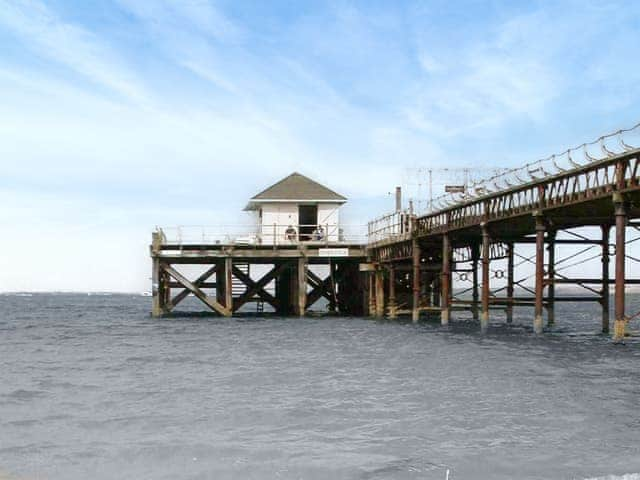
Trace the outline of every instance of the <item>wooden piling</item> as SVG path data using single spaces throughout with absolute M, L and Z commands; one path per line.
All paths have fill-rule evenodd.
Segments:
M 225 258 L 224 277 L 224 291 L 225 301 L 224 306 L 232 313 L 233 311 L 233 277 L 232 273 L 233 269 L 233 262 L 231 257 Z
M 507 323 L 512 323 L 513 319 L 513 312 L 514 308 L 513 304 L 514 298 L 514 250 L 515 246 L 514 242 L 509 242 L 507 245 L 507 281 L 506 292 L 508 301 L 506 309 L 506 319 Z
M 376 291 L 375 284 L 376 286 L 375 271 L 367 272 L 368 276 L 368 304 L 369 316 L 373 317 L 376 316 Z
M 302 256 L 297 259 L 296 292 L 296 314 L 301 317 L 305 315 L 306 311 L 307 295 L 307 259 Z
M 384 271 L 379 266 L 375 273 L 375 293 L 376 313 L 376 317 L 380 318 L 384 317 L 385 302 L 384 297 Z

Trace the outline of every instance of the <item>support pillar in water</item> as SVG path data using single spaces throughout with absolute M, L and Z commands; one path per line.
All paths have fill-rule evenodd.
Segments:
M 471 246 L 472 272 L 472 305 L 471 307 L 473 320 L 479 320 L 479 289 L 478 272 L 478 268 L 480 253 L 480 249 L 478 243 L 474 242 Z
M 609 249 L 610 225 L 601 225 L 602 235 L 602 240 L 601 244 L 602 250 L 602 294 L 600 303 L 602 307 L 602 333 L 607 334 L 609 333 L 609 324 L 610 318 L 609 311 L 610 307 L 609 296 L 610 298 L 609 277 L 609 266 L 610 262 Z
M 381 267 L 377 267 L 379 268 L 375 272 L 375 295 L 376 313 L 376 317 L 380 318 L 384 317 L 385 302 L 384 299 L 384 273 Z
M 489 307 L 490 285 L 490 237 L 487 224 L 484 221 L 481 225 L 482 233 L 482 292 L 481 296 L 482 304 L 482 308 L 480 320 L 481 331 L 487 331 L 489 323 Z
M 412 245 L 412 321 L 415 323 L 419 321 L 420 312 L 419 308 L 420 298 L 420 264 L 421 252 L 419 244 L 417 240 L 413 238 Z
M 545 225 L 543 216 L 540 214 L 535 214 L 535 221 L 536 243 L 535 266 L 535 307 L 533 329 L 535 334 L 541 334 L 543 331 L 543 303 L 544 281 L 544 247 Z
M 626 320 L 625 313 L 625 277 L 626 239 L 627 207 L 621 194 L 615 192 L 614 197 L 616 229 L 615 272 L 615 315 L 613 340 L 616 342 L 622 342 L 625 335 Z
M 376 314 L 376 307 L 375 284 L 375 271 L 371 271 L 367 272 L 368 278 L 368 312 L 370 317 L 374 317 Z
M 450 317 L 451 289 L 451 247 L 449 235 L 445 233 L 442 240 L 442 265 L 441 288 L 442 301 L 441 302 L 441 325 L 448 325 Z
M 555 286 L 554 282 L 555 278 L 555 247 L 556 229 L 549 229 L 547 232 L 548 246 L 547 244 L 548 260 L 547 277 L 548 281 L 547 288 L 547 324 L 550 328 L 555 322 L 555 313 L 554 309 L 555 299 Z
M 506 290 L 507 298 L 506 319 L 507 323 L 512 323 L 513 319 L 513 315 L 514 289 L 514 251 L 515 245 L 512 241 L 507 244 L 507 283 Z
M 301 317 L 305 315 L 306 311 L 307 295 L 307 259 L 304 257 L 298 257 L 297 275 L 296 310 L 297 315 Z
M 388 314 L 388 319 L 396 319 L 397 317 L 396 289 L 395 280 L 395 268 L 393 264 L 389 268 L 389 276 L 388 287 L 389 291 Z

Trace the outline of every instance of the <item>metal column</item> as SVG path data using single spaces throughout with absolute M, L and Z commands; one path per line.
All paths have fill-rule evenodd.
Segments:
M 478 307 L 479 301 L 479 291 L 478 272 L 478 268 L 480 253 L 480 249 L 478 243 L 474 243 L 471 245 L 472 267 L 472 314 L 473 320 L 479 320 L 479 311 Z
M 412 322 L 418 322 L 420 314 L 419 308 L 420 296 L 420 263 L 421 253 L 419 244 L 417 240 L 413 238 L 412 245 L 412 316 Z
M 549 229 L 547 233 L 548 245 L 547 244 L 548 260 L 547 277 L 548 281 L 547 286 L 547 324 L 550 328 L 555 322 L 555 311 L 554 313 L 555 299 L 555 243 L 556 233 L 555 229 Z
M 542 215 L 535 215 L 536 242 L 535 269 L 535 307 L 533 327 L 534 333 L 539 334 L 543 333 L 543 303 L 544 281 L 544 247 L 545 225 Z
M 490 237 L 488 227 L 484 221 L 481 225 L 482 233 L 482 292 L 481 296 L 482 304 L 482 308 L 480 322 L 482 331 L 486 331 L 489 324 L 489 307 L 490 285 Z
M 610 262 L 609 249 L 610 225 L 601 225 L 602 235 L 602 295 L 601 299 L 602 313 L 602 333 L 609 334 L 609 326 L 610 316 L 609 312 L 610 308 L 610 301 L 609 268 Z
M 614 194 L 616 229 L 615 272 L 615 304 L 614 341 L 619 342 L 623 341 L 625 333 L 625 326 L 626 322 L 625 313 L 625 281 L 626 235 L 627 213 L 626 205 L 621 195 L 617 193 Z
M 441 293 L 442 297 L 441 306 L 441 325 L 448 325 L 450 317 L 451 293 L 451 247 L 449 235 L 445 233 L 442 240 L 442 271 L 441 286 L 442 284 Z
M 507 254 L 507 281 L 506 292 L 508 301 L 506 311 L 506 319 L 507 323 L 512 323 L 513 319 L 513 314 L 514 306 L 513 308 L 514 286 L 514 251 L 515 245 L 512 241 L 507 244 L 508 251 Z

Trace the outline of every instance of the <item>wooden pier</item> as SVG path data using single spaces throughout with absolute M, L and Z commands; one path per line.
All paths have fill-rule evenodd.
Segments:
M 263 311 L 265 305 L 279 315 L 303 315 L 321 299 L 326 301 L 328 311 L 344 315 L 364 315 L 366 296 L 359 267 L 366 259 L 365 245 L 322 242 L 307 242 L 290 245 L 252 245 L 192 243 L 188 244 L 167 242 L 161 230 L 152 234 L 151 254 L 153 265 L 152 293 L 153 297 L 152 315 L 157 317 L 169 314 L 191 293 L 214 313 L 227 317 L 239 311 L 250 311 L 244 306 L 255 303 L 254 311 Z M 189 278 L 180 268 L 186 265 L 197 266 L 204 271 L 195 278 Z M 260 266 L 261 274 L 256 279 L 255 266 Z M 326 270 L 326 276 L 320 276 L 319 270 Z
M 167 242 L 161 229 L 154 233 L 151 251 L 153 262 L 153 315 L 168 315 L 190 292 L 217 314 L 229 316 L 250 302 L 266 304 L 282 315 L 304 315 L 321 297 L 327 301 L 329 310 L 344 314 L 395 318 L 404 314 L 417 321 L 426 313 L 438 315 L 443 326 L 449 323 L 455 310 L 468 310 L 484 332 L 488 329 L 492 309 L 504 309 L 506 323 L 512 322 L 515 307 L 532 307 L 531 330 L 540 335 L 546 325 L 554 325 L 557 302 L 593 302 L 602 306 L 602 333 L 610 333 L 610 286 L 614 286 L 614 341 L 623 340 L 627 322 L 640 314 L 627 315 L 625 307 L 625 284 L 640 284 L 640 279 L 627 278 L 625 260 L 640 262 L 638 258 L 626 254 L 626 246 L 640 238 L 627 238 L 628 229 L 640 230 L 640 194 L 640 149 L 625 142 L 623 133 L 640 133 L 640 124 L 562 153 L 506 172 L 437 200 L 435 209 L 423 215 L 414 214 L 412 210 L 402 210 L 398 191 L 396 211 L 368 223 L 367 241 L 347 242 L 338 223 L 337 208 L 347 199 L 299 174 L 294 173 L 252 198 L 247 208 L 258 211 L 262 221 L 258 241 L 244 246 L 235 242 Z M 563 275 L 573 255 L 557 259 L 558 247 L 572 245 L 580 252 L 595 248 L 598 252 L 589 258 L 601 260 L 600 275 Z M 186 264 L 207 266 L 197 278 L 189 279 L 176 267 Z M 311 225 L 271 224 L 272 219 L 280 219 L 284 210 L 288 219 L 311 221 Z M 534 268 L 533 285 L 517 271 L 524 265 Z M 257 279 L 250 274 L 253 265 L 270 265 L 269 269 Z M 579 286 L 584 294 L 565 293 L 560 286 Z M 312 270 L 314 265 L 325 265 L 329 272 L 324 278 Z M 324 230 L 317 214 L 322 210 L 330 221 Z M 454 284 L 455 277 L 471 284 L 463 289 Z M 536 247 L 533 255 L 522 254 L 527 245 Z M 614 261 L 613 278 L 609 278 L 611 257 Z M 322 232 L 322 242 L 313 241 L 317 232 Z M 498 260 L 503 267 L 491 269 Z M 491 288 L 497 280 L 505 285 Z

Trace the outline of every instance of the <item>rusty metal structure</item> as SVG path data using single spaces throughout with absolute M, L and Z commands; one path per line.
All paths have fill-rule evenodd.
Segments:
M 621 341 L 625 334 L 625 283 L 639 283 L 625 276 L 625 259 L 639 260 L 625 254 L 628 227 L 639 228 L 632 220 L 640 217 L 640 150 L 627 139 L 640 130 L 639 124 L 632 128 L 601 137 L 595 141 L 503 173 L 472 185 L 464 196 L 446 195 L 436 200 L 434 209 L 424 214 L 396 212 L 369 222 L 368 257 L 373 266 L 369 274 L 369 310 L 371 315 L 395 317 L 401 313 L 410 314 L 415 322 L 423 312 L 437 312 L 443 325 L 448 324 L 453 309 L 470 309 L 484 331 L 488 327 L 490 308 L 505 308 L 507 323 L 512 319 L 514 307 L 524 306 L 533 307 L 533 332 L 543 332 L 545 308 L 550 325 L 554 322 L 554 304 L 564 301 L 597 302 L 602 306 L 602 332 L 609 333 L 609 300 L 610 284 L 614 284 L 614 340 Z M 556 259 L 557 245 L 575 245 L 598 249 L 603 266 L 599 278 L 569 278 L 560 272 L 559 264 L 569 259 Z M 532 263 L 535 267 L 533 289 L 515 276 L 516 263 Z M 507 284 L 502 288 L 491 291 L 491 261 L 506 261 L 506 268 L 498 271 Z M 470 299 L 465 299 L 453 290 L 453 277 L 456 273 L 471 282 Z M 582 286 L 588 295 L 557 295 L 556 285 Z M 597 227 L 601 233 L 597 238 L 590 238 L 574 231 L 581 227 Z M 535 253 L 531 259 L 518 253 L 517 246 L 535 244 Z M 609 264 L 612 254 L 615 260 L 614 279 L 609 279 Z M 611 229 L 616 232 L 611 243 Z

